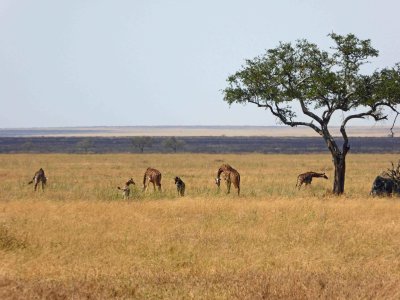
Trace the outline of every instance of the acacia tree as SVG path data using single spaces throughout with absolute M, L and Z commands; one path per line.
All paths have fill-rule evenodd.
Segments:
M 144 152 L 144 148 L 152 146 L 153 142 L 152 138 L 149 136 L 138 136 L 131 139 L 132 144 L 136 149 L 137 147 L 142 154 Z
M 178 139 L 175 137 L 169 137 L 171 138 L 167 138 L 164 142 L 164 146 L 171 149 L 176 153 L 180 147 L 181 148 L 184 144 L 184 142 L 182 140 Z
M 79 149 L 85 153 L 86 153 L 86 155 L 93 146 L 93 141 L 89 138 L 85 138 L 81 140 L 77 143 L 78 150 Z
M 353 33 L 344 36 L 333 33 L 328 36 L 333 40 L 334 44 L 330 52 L 322 50 L 316 45 L 305 40 L 299 40 L 293 45 L 289 43 L 280 43 L 278 47 L 266 51 L 264 55 L 246 61 L 245 65 L 237 72 L 227 78 L 228 86 L 224 91 L 224 100 L 228 103 L 254 104 L 269 111 L 283 124 L 294 127 L 299 126 L 306 126 L 311 128 L 323 138 L 332 156 L 335 171 L 333 189 L 333 193 L 340 194 L 344 193 L 346 162 L 346 156 L 350 148 L 349 139 L 346 132 L 346 126 L 350 121 L 355 119 L 372 118 L 376 121 L 387 119 L 384 107 L 395 111 L 400 101 L 400 65 L 375 71 L 368 75 L 362 73 L 360 69 L 370 58 L 378 56 L 378 51 L 371 46 L 370 40 L 360 40 Z M 340 127 L 342 142 L 332 136 L 329 126 L 334 112 L 343 112 L 343 117 Z M 300 118 L 295 108 L 297 104 L 299 108 Z

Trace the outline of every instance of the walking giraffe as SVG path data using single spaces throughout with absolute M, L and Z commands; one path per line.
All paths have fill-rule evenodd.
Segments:
M 122 188 L 118 186 L 117 188 L 122 191 L 123 199 L 128 199 L 130 194 L 130 190 L 129 186 L 132 184 L 133 185 L 135 185 L 135 183 L 131 177 L 125 184 L 126 185 Z
M 218 169 L 217 176 L 215 179 L 215 183 L 217 184 L 218 188 L 220 188 L 221 177 L 221 173 L 223 175 L 223 179 L 226 181 L 227 187 L 227 192 L 229 195 L 232 182 L 234 186 L 237 190 L 238 195 L 240 195 L 240 175 L 238 171 L 230 166 L 229 164 L 224 164 Z
M 300 190 L 301 187 L 303 183 L 306 185 L 312 184 L 311 183 L 313 178 L 323 178 L 328 179 L 328 178 L 325 173 L 319 173 L 310 171 L 310 172 L 303 173 L 299 175 L 298 174 L 296 186 Z
M 156 169 L 148 167 L 144 175 L 143 182 L 143 189 L 144 193 L 147 189 L 150 182 L 151 183 L 153 184 L 154 192 L 155 190 L 155 186 L 157 185 L 159 191 L 161 191 L 161 173 Z
M 44 192 L 44 188 L 47 182 L 47 178 L 43 169 L 41 167 L 34 175 L 34 176 L 30 182 L 27 183 L 30 184 L 34 183 L 34 191 L 38 190 L 37 189 L 38 184 L 41 182 L 42 189 Z

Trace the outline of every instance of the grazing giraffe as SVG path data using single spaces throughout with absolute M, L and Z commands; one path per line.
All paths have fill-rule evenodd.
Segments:
M 42 189 L 44 192 L 44 188 L 47 182 L 47 177 L 46 177 L 43 169 L 41 167 L 34 175 L 34 176 L 30 182 L 27 183 L 30 184 L 34 183 L 34 191 L 38 190 L 37 189 L 38 184 L 41 182 Z
M 182 178 L 176 177 L 175 178 L 175 182 L 177 189 L 178 195 L 179 195 L 183 197 L 185 192 L 185 183 L 180 179 Z
M 128 199 L 130 194 L 130 190 L 129 185 L 133 184 L 134 186 L 135 184 L 135 183 L 131 177 L 125 184 L 126 185 L 122 188 L 118 186 L 117 188 L 120 190 L 122 190 L 123 199 Z
M 218 169 L 217 176 L 215 179 L 215 183 L 216 183 L 219 189 L 221 180 L 220 176 L 223 174 L 223 177 L 226 182 L 227 186 L 227 191 L 228 195 L 230 193 L 231 183 L 233 183 L 235 188 L 238 190 L 238 195 L 240 195 L 240 175 L 238 171 L 230 166 L 229 164 L 224 164 Z
M 318 173 L 310 171 L 310 172 L 303 173 L 299 175 L 298 174 L 296 186 L 300 190 L 301 187 L 303 183 L 306 185 L 312 184 L 311 183 L 313 178 L 323 178 L 328 179 L 328 177 L 324 174 L 326 173 Z
M 148 167 L 144 175 L 143 182 L 143 190 L 144 192 L 147 190 L 149 183 L 153 183 L 153 186 L 155 192 L 155 186 L 157 185 L 159 191 L 161 192 L 161 174 L 158 170 Z

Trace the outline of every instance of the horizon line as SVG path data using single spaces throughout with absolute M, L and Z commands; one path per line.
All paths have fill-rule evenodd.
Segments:
M 75 129 L 84 128 L 140 128 L 196 128 L 211 128 L 215 127 L 219 128 L 226 127 L 236 128 L 245 127 L 271 128 L 283 128 L 296 129 L 300 128 L 304 129 L 309 127 L 305 126 L 301 126 L 291 127 L 287 125 L 92 125 L 82 126 L 76 125 L 78 126 L 44 126 L 22 127 L 0 127 L 0 130 L 19 130 L 52 129 L 62 129 L 77 128 Z M 350 128 L 372 128 L 376 127 L 383 128 L 390 128 L 393 126 L 389 125 L 373 124 L 375 125 L 350 125 L 345 127 Z M 341 125 L 332 125 L 331 128 L 339 128 Z M 393 128 L 400 127 L 400 125 L 398 125 Z

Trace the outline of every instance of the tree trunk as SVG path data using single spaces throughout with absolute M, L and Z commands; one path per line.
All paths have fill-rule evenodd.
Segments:
M 333 155 L 333 160 L 335 168 L 334 180 L 333 189 L 333 193 L 337 195 L 343 194 L 344 192 L 345 178 L 346 166 L 345 162 L 346 156 L 341 153 Z

